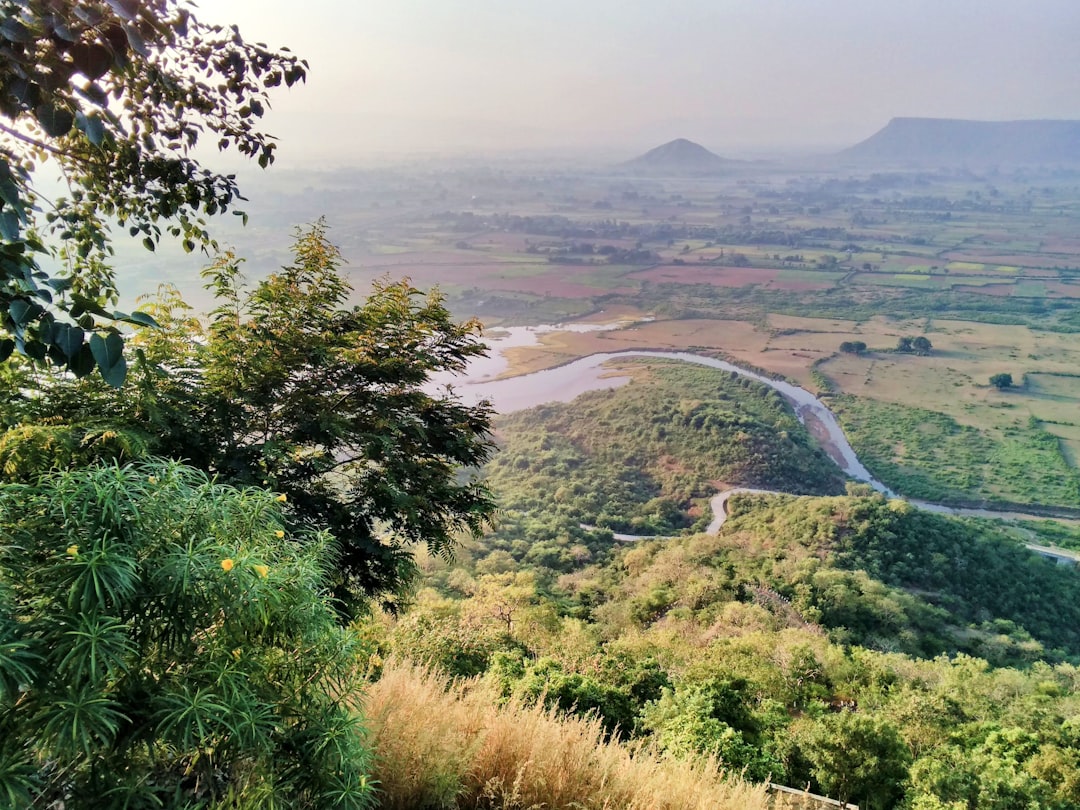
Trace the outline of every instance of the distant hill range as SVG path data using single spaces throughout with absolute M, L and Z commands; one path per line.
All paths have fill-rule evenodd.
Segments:
M 622 164 L 623 168 L 650 173 L 659 173 L 680 175 L 691 174 L 710 174 L 719 172 L 741 163 L 740 161 L 723 158 L 700 145 L 687 139 L 679 138 L 652 149 L 640 156 Z
M 1029 120 L 994 122 L 928 118 L 894 118 L 881 130 L 866 140 L 841 152 L 838 157 L 848 160 L 888 163 L 951 164 L 1045 164 L 1080 163 L 1080 121 L 1058 120 Z

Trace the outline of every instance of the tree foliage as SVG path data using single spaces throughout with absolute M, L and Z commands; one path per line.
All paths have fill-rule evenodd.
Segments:
M 853 800 L 868 810 L 878 810 L 893 807 L 902 796 L 911 756 L 896 729 L 882 719 L 844 712 L 828 717 L 825 722 L 815 725 L 802 743 L 803 753 L 811 763 L 816 780 L 827 793 L 843 802 Z
M 477 322 L 454 323 L 437 293 L 424 295 L 407 281 L 378 284 L 361 306 L 346 306 L 351 290 L 340 274 L 341 257 L 320 223 L 297 233 L 291 265 L 248 288 L 235 258 L 227 253 L 205 273 L 218 305 L 204 334 L 176 293 L 167 291 L 151 309 L 161 328 L 140 330 L 133 340 L 138 358 L 130 385 L 118 393 L 95 378 L 76 382 L 67 377 L 45 379 L 50 395 L 19 399 L 17 383 L 8 402 L 6 422 L 56 430 L 62 424 L 79 434 L 106 428 L 140 435 L 151 452 L 181 460 L 236 484 L 269 487 L 287 496 L 290 520 L 309 529 L 329 529 L 337 539 L 338 595 L 385 595 L 400 590 L 412 575 L 411 545 L 423 544 L 435 555 L 449 556 L 460 532 L 480 532 L 495 508 L 489 492 L 470 470 L 484 464 L 493 449 L 489 434 L 491 411 L 486 405 L 468 406 L 428 384 L 430 374 L 461 369 L 468 359 L 484 351 Z
M 653 732 L 658 748 L 677 756 L 704 754 L 712 756 L 728 771 L 741 771 L 754 781 L 766 781 L 773 775 L 780 775 L 783 766 L 762 745 L 760 725 L 749 709 L 749 684 L 739 679 L 710 678 L 704 681 L 664 689 L 658 700 L 649 703 L 641 710 L 643 727 Z
M 190 154 L 200 139 L 212 139 L 220 149 L 233 148 L 265 167 L 274 160 L 275 143 L 257 127 L 268 106 L 268 90 L 283 83 L 289 86 L 305 78 L 307 64 L 291 54 L 244 42 L 234 26 L 209 25 L 196 19 L 187 0 L 0 0 L 0 362 L 16 350 L 37 362 L 62 366 L 82 377 L 97 368 L 111 385 L 122 384 L 126 371 L 123 342 L 114 322 L 153 323 L 144 315 L 113 312 L 119 294 L 110 268 L 112 220 L 153 251 L 164 232 L 181 240 L 185 250 L 213 244 L 203 218 L 230 210 L 241 197 L 234 177 L 205 170 Z M 67 193 L 52 199 L 36 178 L 48 170 L 59 172 Z M 60 272 L 41 267 L 58 261 Z
M 903 336 L 898 339 L 896 351 L 900 353 L 913 353 L 922 356 L 929 355 L 933 348 L 930 340 L 924 336 L 909 337 Z
M 992 375 L 989 379 L 989 384 L 1001 390 L 1011 388 L 1013 385 L 1013 379 L 1011 373 L 1000 373 Z
M 354 690 L 355 641 L 337 626 L 327 595 L 330 536 L 320 532 L 287 539 L 287 523 L 272 492 L 216 485 L 199 472 L 174 463 L 157 462 L 124 466 L 94 466 L 43 478 L 40 484 L 0 486 L 0 532 L 7 540 L 0 551 L 0 806 L 127 807 L 369 807 L 372 794 L 365 776 L 367 756 L 350 704 Z

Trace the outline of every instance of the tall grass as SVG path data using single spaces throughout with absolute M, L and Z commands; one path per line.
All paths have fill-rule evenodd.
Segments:
M 381 793 L 381 806 L 390 810 L 435 810 L 441 808 L 470 808 L 517 810 L 572 808 L 579 810 L 726 810 L 763 810 L 770 806 L 764 786 L 747 783 L 737 776 L 720 774 L 712 761 L 687 762 L 658 757 L 640 745 L 605 741 L 599 721 L 559 716 L 552 711 L 514 701 L 498 706 L 496 694 L 479 682 L 447 683 L 442 677 L 409 663 L 393 662 L 384 669 L 381 679 L 369 688 L 364 709 L 376 758 L 375 774 Z

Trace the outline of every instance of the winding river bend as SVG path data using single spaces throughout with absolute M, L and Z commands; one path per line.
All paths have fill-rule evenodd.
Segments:
M 832 411 L 809 391 L 786 381 L 773 379 L 723 360 L 683 351 L 635 350 L 592 354 L 553 368 L 513 377 L 494 378 L 510 365 L 502 354 L 506 348 L 534 345 L 540 333 L 569 330 L 565 327 L 513 328 L 507 330 L 504 337 L 489 341 L 492 353 L 459 375 L 438 382 L 452 382 L 455 391 L 467 404 L 489 399 L 498 413 L 510 413 L 550 402 L 569 402 L 587 391 L 613 389 L 629 382 L 630 378 L 603 368 L 608 361 L 629 358 L 649 358 L 679 361 L 729 372 L 760 382 L 776 390 L 791 403 L 798 418 L 807 427 L 844 473 L 890 497 L 901 497 L 873 476 L 858 458 Z M 1039 520 L 1047 516 L 1023 512 L 954 507 L 930 502 L 908 499 L 910 503 L 924 510 L 953 515 L 990 518 Z M 718 519 L 722 522 L 720 510 L 727 500 L 717 496 L 713 505 Z M 579 331 L 618 328 L 609 326 L 578 326 Z

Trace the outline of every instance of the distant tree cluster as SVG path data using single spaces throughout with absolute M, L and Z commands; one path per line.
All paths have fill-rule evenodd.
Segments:
M 924 336 L 918 336 L 913 338 L 909 337 L 903 337 L 899 338 L 896 349 L 897 352 L 902 353 L 916 354 L 922 356 L 929 355 L 933 349 L 931 341 Z
M 660 260 L 659 254 L 642 247 L 640 241 L 635 248 L 623 248 L 609 244 L 597 245 L 587 242 L 571 242 L 563 245 L 549 246 L 529 244 L 525 253 L 546 255 L 548 263 L 563 264 L 595 264 L 600 263 L 623 264 L 651 264 Z M 593 256 L 602 257 L 594 260 Z
M 839 349 L 842 353 L 857 354 L 862 354 L 866 352 L 868 347 L 864 341 L 845 341 L 840 344 Z
M 1000 373 L 992 375 L 989 379 L 989 383 L 1000 390 L 1007 389 L 1013 387 L 1013 379 L 1011 373 Z

